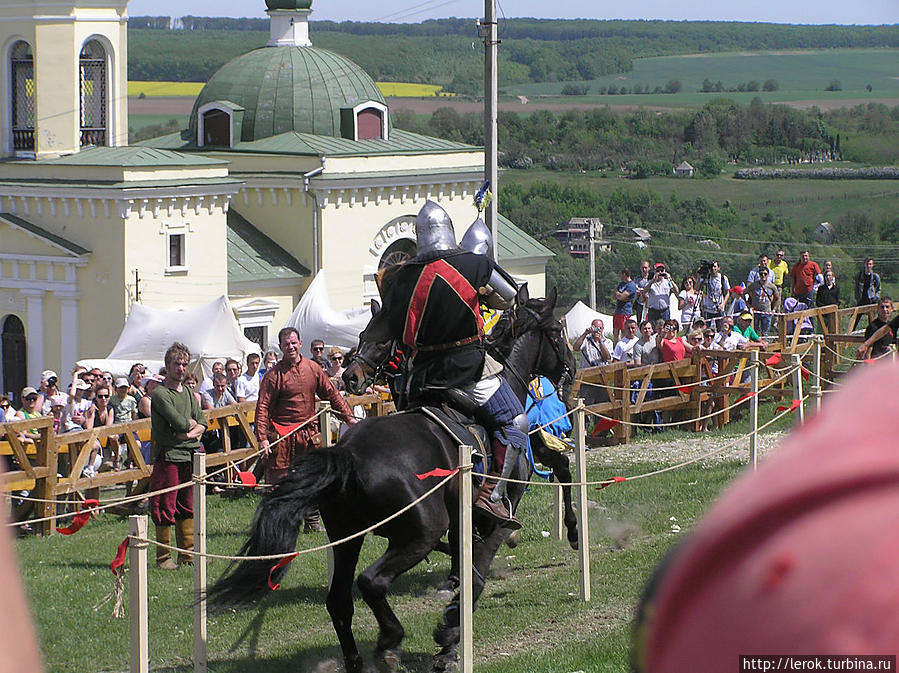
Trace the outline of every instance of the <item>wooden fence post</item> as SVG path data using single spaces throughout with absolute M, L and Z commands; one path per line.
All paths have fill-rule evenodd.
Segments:
M 36 448 L 36 462 L 38 466 L 42 466 L 47 468 L 45 476 L 35 480 L 34 497 L 44 500 L 35 507 L 38 518 L 52 517 L 38 524 L 42 535 L 51 535 L 55 532 L 57 508 L 56 499 L 56 492 L 58 461 L 58 448 L 52 426 L 46 426 L 39 429 L 39 437 Z
M 750 374 L 751 396 L 749 402 L 750 427 L 749 458 L 752 469 L 756 471 L 758 457 L 757 453 L 758 439 L 758 402 L 759 380 L 759 369 L 760 363 L 758 350 L 754 349 L 750 351 L 750 359 L 751 369 Z
M 322 448 L 332 447 L 331 429 L 330 426 L 331 411 L 330 402 L 324 401 L 318 401 L 318 408 L 321 413 L 319 420 L 319 424 Z
M 149 673 L 148 651 L 148 598 L 147 575 L 147 553 L 148 543 L 142 540 L 147 540 L 147 517 L 143 515 L 131 515 L 129 519 L 129 564 L 130 568 L 129 585 L 130 651 L 130 673 Z
M 813 356 L 811 368 L 810 393 L 813 399 L 813 413 L 818 414 L 821 410 L 822 401 L 821 370 L 821 364 L 822 346 L 825 337 L 822 335 L 816 335 L 813 344 Z
M 459 471 L 457 476 L 459 483 L 460 559 L 460 575 L 459 618 L 460 622 L 459 665 L 459 673 L 473 673 L 473 589 L 472 564 L 473 560 L 472 543 L 472 486 L 471 481 L 472 467 L 471 458 L 473 448 L 469 445 L 459 445 Z
M 193 456 L 193 475 L 195 480 L 193 486 L 194 530 L 194 550 L 196 554 L 193 558 L 194 602 L 194 644 L 193 653 L 195 673 L 205 673 L 207 669 L 207 615 L 206 590 L 207 577 L 206 548 L 206 486 L 205 479 L 207 474 L 205 453 L 196 452 Z
M 804 407 L 802 402 L 803 398 L 802 369 L 801 357 L 797 354 L 793 354 L 790 358 L 791 364 L 794 369 L 792 376 L 794 399 L 800 400 L 800 403 L 797 410 L 800 426 L 804 421 Z
M 582 399 L 576 399 L 576 410 L 573 416 L 573 429 L 572 433 L 575 441 L 576 477 L 578 485 L 576 489 L 577 496 L 579 559 L 581 583 L 581 597 L 584 602 L 589 602 L 591 598 L 590 564 L 588 520 L 589 518 L 587 492 L 586 450 L 585 413 L 584 403 Z

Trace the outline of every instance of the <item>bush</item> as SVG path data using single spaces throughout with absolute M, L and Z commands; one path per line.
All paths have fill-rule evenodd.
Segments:
M 779 84 L 777 80 L 771 79 L 766 79 L 762 86 L 763 90 L 769 92 L 777 91 L 779 88 Z
M 672 79 L 667 82 L 664 88 L 664 92 L 669 94 L 678 93 L 682 90 L 683 86 L 681 81 L 678 79 Z
M 842 91 L 842 85 L 840 79 L 833 79 L 824 90 L 832 92 L 835 91 Z
M 567 84 L 562 88 L 561 93 L 564 96 L 577 96 L 586 95 L 589 90 L 589 85 L 583 84 Z
M 707 178 L 713 178 L 718 176 L 724 168 L 725 162 L 720 156 L 714 153 L 706 153 L 701 158 L 696 168 L 700 175 Z

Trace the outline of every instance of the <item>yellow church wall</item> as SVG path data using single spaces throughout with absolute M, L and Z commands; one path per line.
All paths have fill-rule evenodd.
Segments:
M 35 153 L 37 157 L 75 151 L 80 145 L 78 112 L 80 108 L 78 83 L 79 79 L 78 54 L 74 52 L 71 21 L 62 22 L 46 21 L 36 25 L 33 49 L 35 56 L 35 102 L 37 114 L 35 125 Z
M 124 282 L 134 285 L 136 268 L 139 281 L 140 303 L 150 307 L 164 309 L 179 309 L 199 306 L 228 293 L 227 282 L 226 215 L 219 205 L 209 213 L 207 209 L 173 210 L 171 215 L 161 210 L 156 218 L 148 212 L 143 219 L 134 211 L 125 222 L 124 260 L 123 269 Z M 184 234 L 186 267 L 182 270 L 168 268 L 169 234 Z
M 329 176 L 341 173 L 406 171 L 445 170 L 464 168 L 483 172 L 483 152 L 462 152 L 458 153 L 434 154 L 420 154 L 384 156 L 379 155 L 346 157 L 327 157 L 326 162 L 326 169 Z
M 303 174 L 321 167 L 321 162 L 318 156 L 301 156 L 291 155 L 281 156 L 270 154 L 260 154 L 237 152 L 219 152 L 212 150 L 204 152 L 204 156 L 228 161 L 231 165 L 231 173 L 260 173 L 275 174 L 279 173 L 288 174 L 298 179 L 302 179 Z

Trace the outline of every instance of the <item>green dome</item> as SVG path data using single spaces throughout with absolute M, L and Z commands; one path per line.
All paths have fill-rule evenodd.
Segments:
M 310 9 L 313 0 L 266 0 L 265 4 L 269 10 L 306 10 Z
M 337 53 L 312 47 L 280 46 L 259 48 L 236 58 L 222 66 L 210 79 L 197 97 L 190 119 L 190 130 L 195 139 L 197 130 L 197 111 L 201 106 L 214 101 L 228 101 L 245 109 L 238 140 L 244 142 L 253 141 L 291 131 L 339 137 L 341 127 L 340 110 L 371 100 L 386 104 L 378 86 L 361 67 Z

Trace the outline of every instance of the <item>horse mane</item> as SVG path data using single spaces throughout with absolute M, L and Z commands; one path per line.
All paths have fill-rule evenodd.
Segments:
M 535 329 L 544 332 L 549 332 L 559 325 L 551 313 L 544 314 L 546 303 L 545 299 L 533 298 L 514 308 L 508 309 L 504 312 L 488 337 L 488 348 L 506 358 L 510 353 L 516 338 Z

